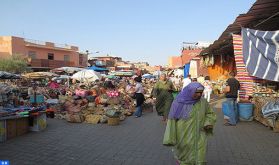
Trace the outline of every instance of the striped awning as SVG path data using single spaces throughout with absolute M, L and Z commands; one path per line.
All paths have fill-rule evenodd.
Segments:
M 262 31 L 245 28 L 242 28 L 243 46 L 243 55 L 245 64 L 249 75 L 257 77 L 263 79 L 274 81 L 279 81 L 279 30 L 277 31 Z

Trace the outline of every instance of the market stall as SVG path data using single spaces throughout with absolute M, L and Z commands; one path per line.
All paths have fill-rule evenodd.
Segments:
M 276 33 L 274 32 L 262 31 L 258 31 L 250 29 L 242 29 L 242 36 L 238 35 L 233 35 L 234 50 L 235 54 L 237 73 L 237 77 L 241 84 L 241 88 L 239 93 L 240 99 L 245 100 L 251 100 L 254 105 L 254 119 L 258 121 L 266 126 L 273 128 L 274 132 L 279 132 L 279 122 L 278 118 L 279 114 L 279 107 L 278 109 L 279 101 L 279 79 L 277 78 L 275 73 L 278 73 L 277 65 L 274 61 L 276 52 L 272 51 L 278 41 L 272 41 L 271 37 L 274 35 L 267 33 Z M 256 34 L 268 34 L 265 40 L 257 41 L 260 36 Z M 263 45 L 267 45 L 272 50 L 268 51 L 263 47 L 257 48 L 257 44 Z M 266 65 L 268 67 L 259 67 Z M 253 58 L 249 57 L 253 54 Z M 246 35 L 251 34 L 253 35 Z
M 36 104 L 36 106 L 32 105 L 31 102 L 25 104 L 21 97 L 19 88 L 10 84 L 0 83 L 0 143 L 10 139 L 21 135 L 26 133 L 30 131 L 38 131 L 43 130 L 46 126 L 46 119 L 44 118 L 45 108 L 44 104 Z M 36 96 L 35 99 L 36 101 Z

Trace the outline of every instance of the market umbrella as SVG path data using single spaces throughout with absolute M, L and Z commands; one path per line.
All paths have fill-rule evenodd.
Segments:
M 113 79 L 117 78 L 116 77 L 115 75 L 106 75 L 106 78 Z
M 24 77 L 34 79 L 39 78 L 54 77 L 60 76 L 54 73 L 48 72 L 31 72 L 33 73 L 29 73 L 22 75 Z
M 3 71 L 0 71 L 0 79 L 20 79 L 21 77 L 19 75 L 7 72 Z
M 97 67 L 95 66 L 90 66 L 92 67 L 88 67 L 87 69 L 92 70 L 99 72 L 108 71 L 108 69 L 104 68 Z
M 59 67 L 61 68 L 56 68 L 51 71 L 56 72 L 61 72 L 72 73 L 84 70 L 84 68 L 72 67 Z
M 155 76 L 150 74 L 145 74 L 141 76 L 144 78 L 149 79 L 155 78 Z
M 101 79 L 101 77 L 100 73 L 96 72 L 92 70 L 84 70 L 80 71 L 74 74 L 71 78 L 75 79 L 82 82 L 95 82 L 93 81 L 97 80 Z

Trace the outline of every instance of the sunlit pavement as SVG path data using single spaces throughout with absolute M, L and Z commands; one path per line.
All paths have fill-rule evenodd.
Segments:
M 171 165 L 175 163 L 171 149 L 162 145 L 162 140 L 164 132 L 165 126 L 155 112 L 153 113 L 145 113 L 143 117 L 139 118 L 130 117 L 123 122 L 118 126 L 109 126 L 105 124 L 97 124 L 99 125 L 68 123 L 64 120 L 48 119 L 48 126 L 45 131 L 36 133 L 29 133 L 0 144 L 0 160 L 10 160 L 10 165 L 55 164 L 70 164 L 74 165 L 78 164 L 105 165 Z M 273 133 L 271 130 L 256 122 L 241 122 L 236 126 L 223 126 L 223 118 L 220 110 L 221 102 L 215 99 L 211 101 L 218 115 L 218 120 L 215 129 L 215 135 L 209 139 L 207 157 L 208 165 L 279 165 L 279 134 Z

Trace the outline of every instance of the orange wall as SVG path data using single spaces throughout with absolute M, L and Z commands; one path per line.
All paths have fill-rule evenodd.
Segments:
M 11 56 L 12 52 L 12 45 L 11 43 L 12 37 L 8 36 L 4 36 L 0 37 L 0 58 L 3 58 Z
M 208 68 L 208 75 L 210 76 L 211 80 L 215 80 L 226 79 L 228 78 L 228 73 L 231 71 L 235 70 L 235 63 L 234 61 L 230 61 L 226 63 L 221 64 L 221 56 L 213 56 L 215 57 L 214 61 L 214 65 L 209 67 Z

